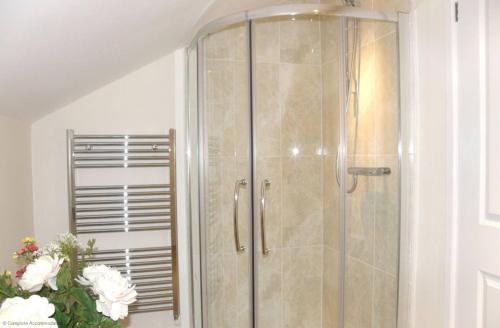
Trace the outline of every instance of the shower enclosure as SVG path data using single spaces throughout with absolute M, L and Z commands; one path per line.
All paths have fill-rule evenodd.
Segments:
M 401 128 L 399 50 L 403 14 L 369 11 L 356 8 L 325 5 L 292 5 L 247 12 L 211 23 L 198 34 L 188 52 L 189 176 L 192 239 L 194 318 L 196 327 L 325 328 L 398 327 L 401 211 Z

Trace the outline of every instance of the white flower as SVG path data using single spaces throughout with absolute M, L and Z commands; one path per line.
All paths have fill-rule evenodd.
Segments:
M 57 286 L 56 282 L 58 273 L 63 260 L 56 255 L 54 257 L 48 256 L 42 256 L 37 259 L 32 263 L 27 266 L 26 271 L 23 275 L 18 284 L 25 290 L 31 292 L 36 292 L 40 291 L 46 282 L 53 290 L 57 290 Z
M 37 295 L 33 295 L 27 299 L 24 299 L 20 297 L 9 298 L 4 301 L 0 309 L 0 328 L 9 327 L 11 323 L 22 322 L 31 322 L 37 326 L 35 327 L 46 328 L 52 328 L 57 327 L 56 319 L 50 318 L 54 313 L 55 309 L 54 305 L 49 303 L 48 299 Z
M 123 319 L 128 315 L 128 305 L 129 305 L 136 301 L 137 292 L 136 292 L 134 287 L 129 287 L 129 284 L 127 280 L 121 276 L 120 272 L 115 269 L 102 265 L 95 265 L 84 268 L 83 272 L 83 276 L 78 279 L 79 282 L 84 285 L 91 286 L 94 293 L 100 297 L 96 302 L 96 309 L 100 312 L 114 320 Z
M 110 270 L 110 268 L 104 265 L 90 265 L 92 266 L 88 266 L 83 269 L 83 277 L 81 276 L 76 279 L 80 284 L 87 286 L 92 286 L 98 278 L 106 273 Z
M 77 240 L 76 236 L 70 233 L 64 233 L 58 235 L 58 244 L 64 244 L 70 246 L 74 248 L 83 248 L 83 245 Z
M 50 256 L 54 256 L 56 255 L 61 256 L 61 252 L 59 244 L 55 242 L 52 242 L 37 250 L 35 253 L 36 256 L 43 256 L 47 255 Z
M 70 233 L 66 233 L 64 234 L 59 234 L 57 240 L 49 243 L 35 252 L 35 256 L 44 256 L 46 255 L 54 257 L 56 255 L 60 257 L 64 257 L 61 250 L 62 247 L 66 248 L 81 249 L 84 247 L 80 243 L 75 236 Z M 66 257 L 65 260 L 71 260 Z

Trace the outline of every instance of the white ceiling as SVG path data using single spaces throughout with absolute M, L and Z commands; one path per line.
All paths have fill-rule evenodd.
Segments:
M 208 0 L 24 0 L 0 0 L 0 114 L 25 119 L 32 121 L 75 100 L 88 93 L 172 51 L 187 41 L 198 19 L 212 1 Z

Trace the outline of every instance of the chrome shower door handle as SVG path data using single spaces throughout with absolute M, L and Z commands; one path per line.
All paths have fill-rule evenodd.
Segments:
M 261 186 L 261 200 L 260 198 L 261 204 L 260 208 L 261 226 L 261 231 L 262 251 L 264 256 L 268 255 L 271 251 L 268 247 L 267 249 L 266 234 L 265 220 L 266 210 L 266 188 L 270 186 L 271 185 L 270 180 L 266 179 L 262 181 Z
M 335 174 L 337 183 L 340 188 L 340 184 L 341 185 L 339 176 L 340 176 L 339 172 L 340 168 L 340 162 L 339 164 L 340 158 L 340 144 L 337 145 L 336 159 L 336 163 Z
M 339 187 L 341 186 L 340 177 L 339 179 L 340 173 L 340 143 L 337 148 L 336 159 L 336 171 L 335 169 L 336 176 L 336 180 Z M 352 173 L 351 172 L 352 176 L 353 183 L 351 187 L 347 186 L 347 192 L 348 194 L 352 193 L 356 190 L 358 182 L 358 174 L 356 173 Z
M 246 247 L 240 244 L 239 229 L 239 218 L 238 214 L 239 210 L 239 199 L 240 187 L 242 186 L 246 186 L 248 182 L 244 179 L 238 179 L 240 180 L 236 180 L 235 184 L 234 197 L 233 209 L 234 221 L 234 233 L 236 249 L 237 253 L 240 253 L 245 251 Z

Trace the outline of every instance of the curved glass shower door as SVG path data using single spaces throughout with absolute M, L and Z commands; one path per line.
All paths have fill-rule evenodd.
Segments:
M 312 5 L 308 11 L 304 5 L 298 7 L 303 14 L 292 12 L 285 16 L 276 7 L 270 17 L 256 18 L 264 13 L 231 17 L 230 24 L 201 37 L 188 56 L 189 64 L 190 88 L 190 133 L 193 144 L 190 178 L 194 240 L 200 238 L 194 249 L 194 281 L 200 274 L 201 302 L 195 307 L 202 315 L 195 318 L 197 328 L 243 327 L 278 328 L 397 328 L 400 206 L 399 107 L 399 68 L 396 15 L 378 14 L 349 8 L 347 13 L 391 21 L 347 17 L 343 8 L 322 14 Z M 197 272 L 197 254 L 200 268 Z
M 200 222 L 202 251 L 202 280 L 204 319 L 209 327 L 238 327 L 247 328 L 252 326 L 252 276 L 251 201 L 250 126 L 248 26 L 243 23 L 230 26 L 202 39 L 198 44 L 199 93 L 204 111 L 200 113 L 200 144 L 202 160 L 200 166 L 203 178 L 199 185 L 203 189 L 201 200 Z

